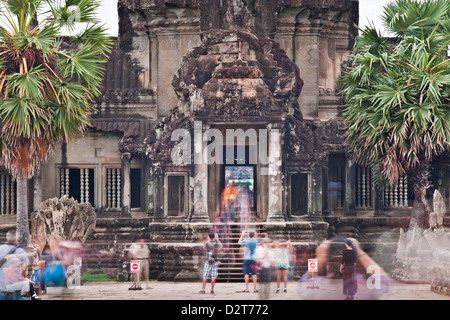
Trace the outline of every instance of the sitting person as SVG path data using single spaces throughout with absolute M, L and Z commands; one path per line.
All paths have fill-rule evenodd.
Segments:
M 23 267 L 26 266 L 17 256 L 13 255 L 9 255 L 7 258 L 7 262 L 5 268 L 4 278 L 6 290 L 11 291 L 16 291 L 20 290 L 23 296 L 29 293 L 32 300 L 40 300 L 36 293 L 34 289 L 34 282 L 27 278 L 23 274 Z

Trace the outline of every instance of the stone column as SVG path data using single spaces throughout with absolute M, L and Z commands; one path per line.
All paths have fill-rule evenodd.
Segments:
M 310 19 L 308 17 L 300 19 L 297 31 L 295 37 L 295 63 L 300 67 L 300 77 L 303 79 L 304 83 L 299 99 L 299 103 L 302 113 L 305 118 L 318 118 L 319 98 L 318 94 L 319 92 L 319 38 L 321 27 L 321 19 Z
M 194 170 L 193 175 L 194 179 L 193 200 L 193 213 L 191 219 L 192 222 L 209 222 L 207 199 L 208 195 L 208 172 L 207 163 L 203 157 L 203 153 L 206 148 L 205 142 L 203 140 L 203 126 L 201 121 L 194 121 Z
M 148 183 L 147 187 L 148 189 L 147 193 L 148 195 L 147 204 L 147 212 L 149 216 L 154 215 L 155 211 L 155 183 L 154 172 L 155 170 L 150 160 L 147 160 L 147 166 L 146 164 L 147 170 Z
M 272 125 L 268 125 L 269 145 L 269 154 L 268 183 L 268 215 L 267 220 L 268 222 L 279 221 L 285 221 L 285 217 L 283 213 L 283 206 L 282 202 L 283 198 L 283 182 L 282 178 L 283 174 L 282 169 L 282 152 L 281 147 L 282 143 L 281 130 L 277 124 Z
M 383 190 L 377 185 L 375 185 L 373 189 L 374 191 L 374 215 L 377 216 L 382 216 L 385 214 L 384 211 L 383 194 Z
M 346 215 L 355 215 L 356 213 L 355 194 L 355 165 L 354 161 L 348 158 L 346 160 L 346 169 L 345 192 L 345 203 Z
M 153 219 L 157 221 L 160 221 L 165 219 L 164 212 L 164 206 L 166 205 L 164 202 L 164 172 L 161 167 L 159 167 L 154 169 L 154 176 L 153 174 L 154 180 L 153 184 L 154 186 L 154 214 Z
M 123 153 L 121 154 L 122 164 L 123 183 L 122 202 L 122 214 L 127 215 L 131 214 L 130 213 L 131 207 L 131 183 L 130 179 L 131 165 L 131 154 L 129 153 Z
M 311 191 L 310 195 L 311 201 L 311 212 L 309 213 L 309 217 L 315 219 L 322 219 L 322 194 L 323 190 L 322 185 L 322 165 L 317 164 L 313 166 L 313 170 L 310 176 L 311 178 Z

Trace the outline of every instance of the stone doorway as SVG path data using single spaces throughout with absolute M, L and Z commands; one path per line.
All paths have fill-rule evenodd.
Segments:
M 256 134 L 255 139 L 251 140 L 238 142 L 233 145 L 225 145 L 221 147 L 221 163 L 208 164 L 208 200 L 209 216 L 211 221 L 216 221 L 220 214 L 221 206 L 221 195 L 228 181 L 234 181 L 236 186 L 246 189 L 250 202 L 250 209 L 257 217 L 258 221 L 263 221 L 267 214 L 267 176 L 261 174 L 261 165 L 258 158 L 259 151 L 258 148 L 258 137 Z M 225 130 L 231 127 L 221 128 L 225 136 Z M 259 127 L 251 128 L 257 132 Z M 249 127 L 243 127 L 247 130 Z
M 257 192 L 257 181 L 256 150 L 256 146 L 244 145 L 246 146 L 225 146 L 223 152 L 223 158 L 221 184 L 222 190 L 226 187 L 227 183 L 232 181 L 239 188 L 244 188 L 248 194 L 251 207 L 256 213 L 257 206 L 257 202 L 255 199 Z

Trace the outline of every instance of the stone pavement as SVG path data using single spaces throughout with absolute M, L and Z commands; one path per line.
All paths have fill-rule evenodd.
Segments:
M 135 291 L 128 290 L 133 282 L 112 282 L 85 282 L 80 286 L 72 289 L 49 287 L 47 293 L 41 295 L 42 300 L 164 300 L 197 301 L 215 300 L 236 301 L 263 300 L 261 294 L 263 286 L 258 284 L 259 293 L 254 293 L 252 289 L 250 293 L 242 292 L 244 288 L 244 283 L 235 282 L 227 283 L 217 282 L 214 295 L 210 293 L 210 284 L 208 283 L 205 294 L 200 294 L 201 282 L 183 282 L 149 281 L 151 288 Z M 270 292 L 267 300 L 345 300 L 342 291 L 342 279 L 319 279 L 312 282 L 305 282 L 289 281 L 287 293 L 283 292 L 283 284 L 280 293 L 275 293 L 275 283 L 270 284 Z M 407 284 L 389 279 L 389 289 L 382 291 L 374 289 L 369 290 L 362 280 L 358 282 L 358 292 L 354 300 L 450 300 L 450 296 L 441 295 L 430 291 L 430 284 Z

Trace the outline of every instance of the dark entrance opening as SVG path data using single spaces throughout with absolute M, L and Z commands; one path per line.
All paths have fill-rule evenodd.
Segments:
M 142 191 L 141 182 L 141 169 L 137 168 L 138 169 L 130 169 L 131 192 L 131 208 L 140 208 L 141 206 L 141 195 Z
M 184 176 L 168 176 L 168 216 L 177 216 L 184 212 L 184 184 L 185 186 Z
M 299 173 L 291 175 L 291 214 L 296 215 L 307 214 L 308 202 L 308 175 L 303 173 Z
M 256 146 L 225 146 L 223 152 L 222 190 L 226 187 L 227 183 L 232 182 L 238 187 L 243 187 L 247 191 L 250 206 L 254 209 L 256 209 L 256 203 L 255 199 L 256 191 Z
M 346 187 L 346 159 L 344 154 L 336 153 L 338 154 L 331 154 L 329 158 L 328 185 L 328 196 L 327 194 L 329 209 L 330 211 L 343 210 L 345 207 Z

